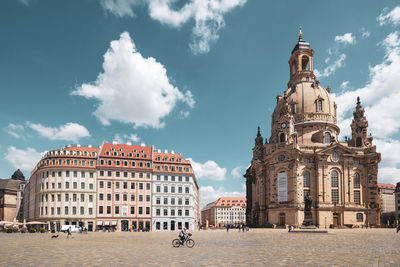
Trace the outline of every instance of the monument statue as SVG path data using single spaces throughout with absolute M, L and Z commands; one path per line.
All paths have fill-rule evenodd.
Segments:
M 312 206 L 312 202 L 313 200 L 311 196 L 309 195 L 307 195 L 304 199 L 305 206 L 304 211 L 304 215 L 303 226 L 311 226 L 313 225 L 312 214 L 311 208 Z

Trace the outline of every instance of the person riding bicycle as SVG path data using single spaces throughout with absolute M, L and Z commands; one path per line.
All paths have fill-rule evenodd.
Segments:
M 179 237 L 182 245 L 183 245 L 186 238 L 188 234 L 186 227 L 184 227 L 179 234 Z

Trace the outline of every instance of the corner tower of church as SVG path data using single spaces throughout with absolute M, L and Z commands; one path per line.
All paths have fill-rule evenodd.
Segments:
M 332 100 L 330 87 L 324 88 L 319 82 L 313 71 L 314 52 L 309 43 L 304 40 L 300 27 L 299 37 L 289 59 L 290 76 L 287 89 L 276 98 L 276 106 L 272 116 L 270 141 L 263 144 L 259 128 L 256 139 L 251 164 L 246 173 L 247 222 L 254 226 L 283 225 L 302 225 L 304 209 L 304 197 L 310 195 L 312 199 L 313 223 L 320 227 L 342 226 L 347 225 L 357 226 L 379 224 L 379 204 L 377 194 L 377 174 L 380 155 L 372 144 L 372 136 L 367 135 L 368 123 L 358 97 L 352 125 L 352 138 L 343 142 L 338 141 L 340 130 L 337 124 L 336 103 Z

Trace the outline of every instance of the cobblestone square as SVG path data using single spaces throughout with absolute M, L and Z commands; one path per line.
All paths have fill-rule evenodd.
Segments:
M 65 234 L 61 233 L 58 238 L 52 239 L 50 234 L 0 234 L 0 266 L 128 266 L 278 266 L 400 266 L 400 234 L 396 234 L 395 229 L 372 229 L 330 230 L 328 234 L 315 234 L 289 233 L 285 230 L 269 229 L 252 229 L 248 232 L 240 233 L 236 229 L 232 229 L 228 232 L 221 230 L 193 231 L 193 238 L 196 242 L 195 247 L 191 249 L 186 247 L 173 248 L 171 244 L 172 239 L 177 238 L 178 232 L 122 233 L 103 233 L 73 234 L 73 239 L 67 239 Z

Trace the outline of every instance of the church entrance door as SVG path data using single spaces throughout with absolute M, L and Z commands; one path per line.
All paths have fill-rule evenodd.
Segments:
M 333 225 L 336 225 L 337 227 L 339 220 L 338 215 L 339 214 L 335 213 L 333 215 Z
M 285 213 L 280 213 L 279 216 L 279 225 L 285 225 L 286 224 L 285 221 Z

